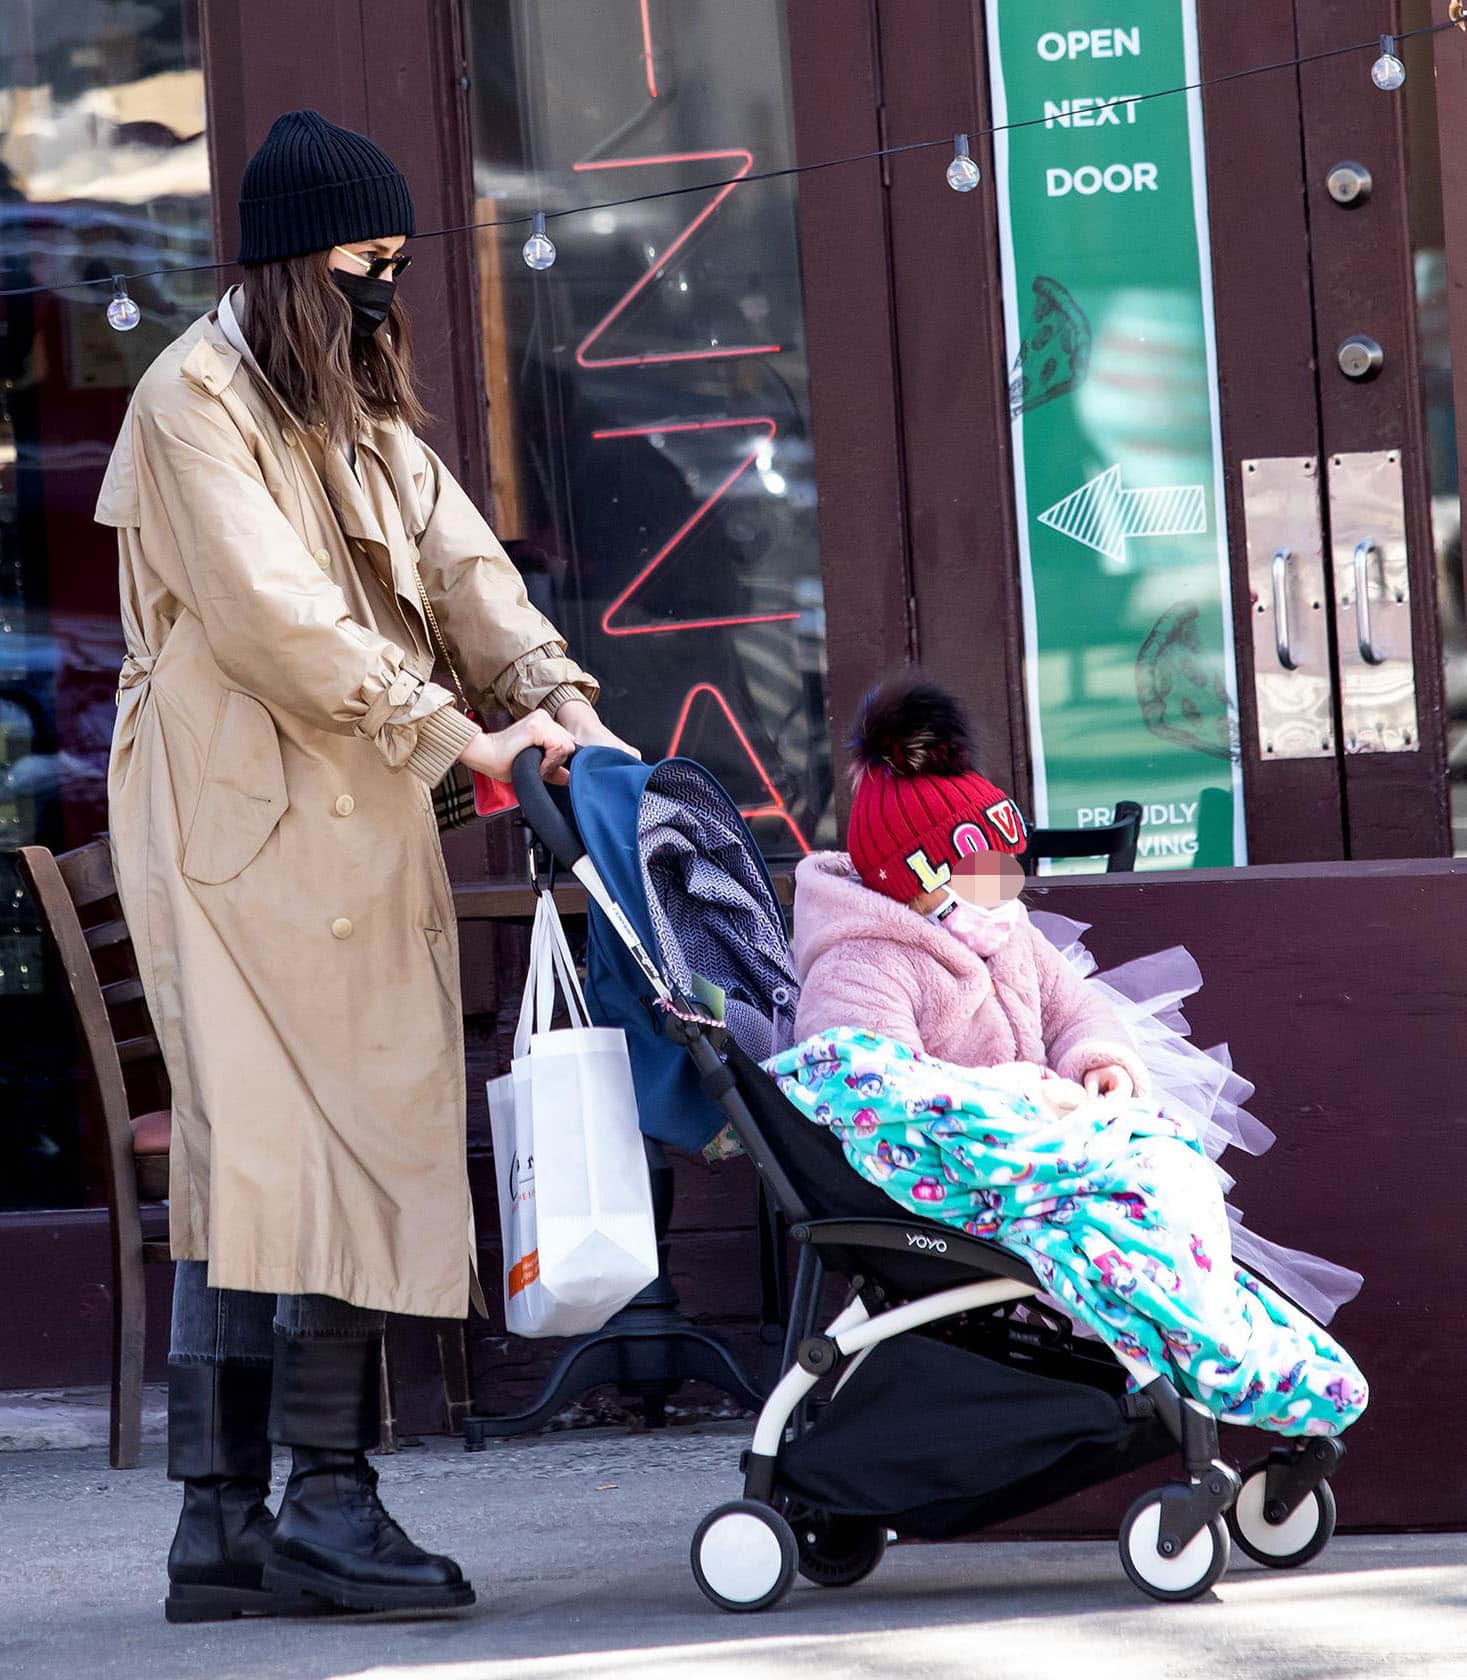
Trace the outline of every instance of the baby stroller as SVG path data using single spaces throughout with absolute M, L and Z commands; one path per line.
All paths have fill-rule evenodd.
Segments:
M 1025 1263 L 998 1246 L 910 1216 L 848 1166 L 836 1139 L 795 1110 L 756 1061 L 780 1049 L 792 1023 L 795 983 L 778 900 L 751 838 L 720 784 L 696 763 L 672 758 L 650 768 L 606 748 L 584 748 L 573 760 L 568 800 L 539 781 L 537 748 L 517 759 L 513 777 L 525 818 L 542 844 L 585 886 L 589 898 L 588 999 L 599 1023 L 626 1026 L 646 1130 L 703 1142 L 730 1122 L 800 1250 L 780 1376 L 763 1407 L 743 1461 L 744 1497 L 709 1512 L 692 1538 L 692 1573 L 709 1600 L 729 1611 L 765 1610 L 785 1597 L 797 1573 L 820 1586 L 851 1586 L 879 1565 L 889 1534 L 933 1540 L 961 1536 L 1170 1457 L 1172 1477 L 1131 1505 L 1119 1537 L 1122 1566 L 1142 1592 L 1165 1601 L 1200 1597 L 1226 1572 L 1232 1542 L 1265 1566 L 1294 1567 L 1319 1554 L 1334 1533 L 1335 1509 L 1329 1481 L 1344 1451 L 1332 1437 L 1281 1444 L 1241 1476 L 1220 1458 L 1216 1420 L 1204 1408 L 1043 1308 L 1039 1281 Z M 832 1277 L 846 1284 L 839 1310 L 820 1328 L 821 1300 Z M 723 994 L 722 1021 L 693 996 Z

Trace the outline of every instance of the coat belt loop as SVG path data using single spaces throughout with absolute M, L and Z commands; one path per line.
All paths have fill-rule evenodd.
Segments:
M 116 696 L 119 706 L 124 692 L 140 687 L 151 678 L 156 662 L 156 656 L 141 656 L 126 654 L 120 670 Z

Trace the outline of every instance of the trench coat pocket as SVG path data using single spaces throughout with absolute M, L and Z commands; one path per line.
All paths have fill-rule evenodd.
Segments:
M 263 703 L 237 690 L 223 693 L 205 766 L 203 783 L 181 860 L 184 875 L 203 884 L 218 884 L 234 878 L 255 858 L 277 825 L 288 804 L 279 740 L 273 719 Z

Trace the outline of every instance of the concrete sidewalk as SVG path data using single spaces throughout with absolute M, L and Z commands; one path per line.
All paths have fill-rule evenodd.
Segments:
M 732 1618 L 704 1602 L 688 1572 L 688 1540 L 702 1513 L 740 1490 L 736 1467 L 746 1425 L 647 1434 L 578 1433 L 507 1444 L 470 1456 L 446 1440 L 381 1461 L 384 1497 L 416 1539 L 457 1555 L 479 1589 L 480 1605 L 454 1620 L 269 1621 L 172 1628 L 163 1621 L 164 1560 L 179 1501 L 153 1445 L 141 1471 L 112 1473 L 99 1449 L 0 1454 L 0 1675 L 7 1680 L 264 1680 L 576 1680 L 607 1675 L 645 1680 L 781 1680 L 788 1675 L 946 1680 L 1449 1680 L 1467 1675 L 1467 1535 L 1340 1539 L 1307 1571 L 1268 1575 L 1241 1559 L 1211 1600 L 1177 1607 L 1148 1603 L 1127 1582 L 1111 1544 L 1018 1544 L 895 1548 L 874 1578 L 850 1591 L 828 1592 L 800 1583 L 779 1610 Z

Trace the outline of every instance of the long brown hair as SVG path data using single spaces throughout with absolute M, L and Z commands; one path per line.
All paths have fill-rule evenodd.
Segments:
M 264 374 L 279 397 L 304 425 L 321 427 L 332 444 L 341 444 L 355 434 L 364 419 L 400 420 L 415 430 L 428 418 L 416 394 L 410 328 L 400 298 L 394 298 L 387 323 L 371 339 L 353 339 L 348 299 L 330 278 L 329 253 L 322 252 L 251 266 L 246 273 L 244 333 Z

